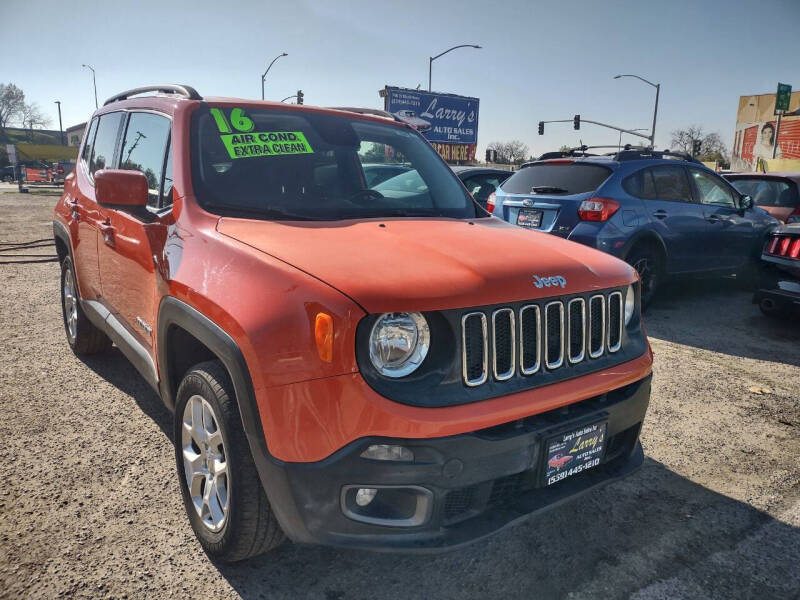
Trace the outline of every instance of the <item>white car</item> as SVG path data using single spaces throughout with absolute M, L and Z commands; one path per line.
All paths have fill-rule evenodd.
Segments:
M 393 113 L 397 118 L 406 123 L 421 133 L 428 132 L 431 128 L 431 123 L 417 116 L 414 111 L 403 109 Z

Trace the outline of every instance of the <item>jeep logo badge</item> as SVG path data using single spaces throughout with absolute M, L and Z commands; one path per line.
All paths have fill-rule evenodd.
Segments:
M 540 277 L 533 274 L 534 284 L 537 288 L 547 287 L 551 287 L 560 286 L 561 288 L 565 288 L 567 281 L 563 276 L 559 275 L 547 277 Z

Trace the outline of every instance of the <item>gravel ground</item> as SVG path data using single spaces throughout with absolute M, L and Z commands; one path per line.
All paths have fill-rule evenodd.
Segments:
M 57 263 L 0 265 L 0 408 L 0 437 L 7 446 L 0 478 L 0 598 L 105 597 L 314 598 L 325 600 L 404 598 L 800 598 L 800 364 L 800 323 L 773 323 L 762 317 L 747 293 L 726 280 L 671 284 L 645 318 L 656 357 L 653 395 L 642 438 L 647 458 L 644 468 L 633 477 L 457 552 L 432 556 L 399 556 L 286 544 L 272 554 L 235 566 L 214 565 L 196 543 L 181 505 L 170 439 L 170 415 L 119 352 L 84 360 L 75 359 L 65 342 L 59 307 Z M 0 193 L 2 242 L 50 237 L 53 197 Z

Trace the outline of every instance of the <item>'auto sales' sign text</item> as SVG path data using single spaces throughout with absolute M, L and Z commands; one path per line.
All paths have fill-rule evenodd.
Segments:
M 477 143 L 479 99 L 449 94 L 434 93 L 387 86 L 385 90 L 385 110 L 416 128 L 431 142 L 450 144 L 464 144 L 473 145 Z

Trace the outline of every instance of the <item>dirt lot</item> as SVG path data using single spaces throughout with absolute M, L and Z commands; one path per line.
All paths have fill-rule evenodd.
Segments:
M 171 416 L 119 352 L 80 361 L 68 350 L 61 323 L 57 263 L 1 265 L 0 308 L 0 437 L 6 445 L 0 477 L 0 598 L 104 597 L 313 598 L 324 600 L 403 598 L 799 598 L 800 589 L 800 323 L 772 323 L 763 318 L 746 293 L 728 280 L 672 284 L 645 318 L 656 358 L 652 402 L 642 436 L 647 457 L 645 467 L 632 478 L 454 553 L 432 556 L 399 556 L 286 544 L 273 554 L 236 566 L 213 565 L 194 539 L 181 505 L 169 436 Z M 51 237 L 52 197 L 0 193 L 1 242 Z

